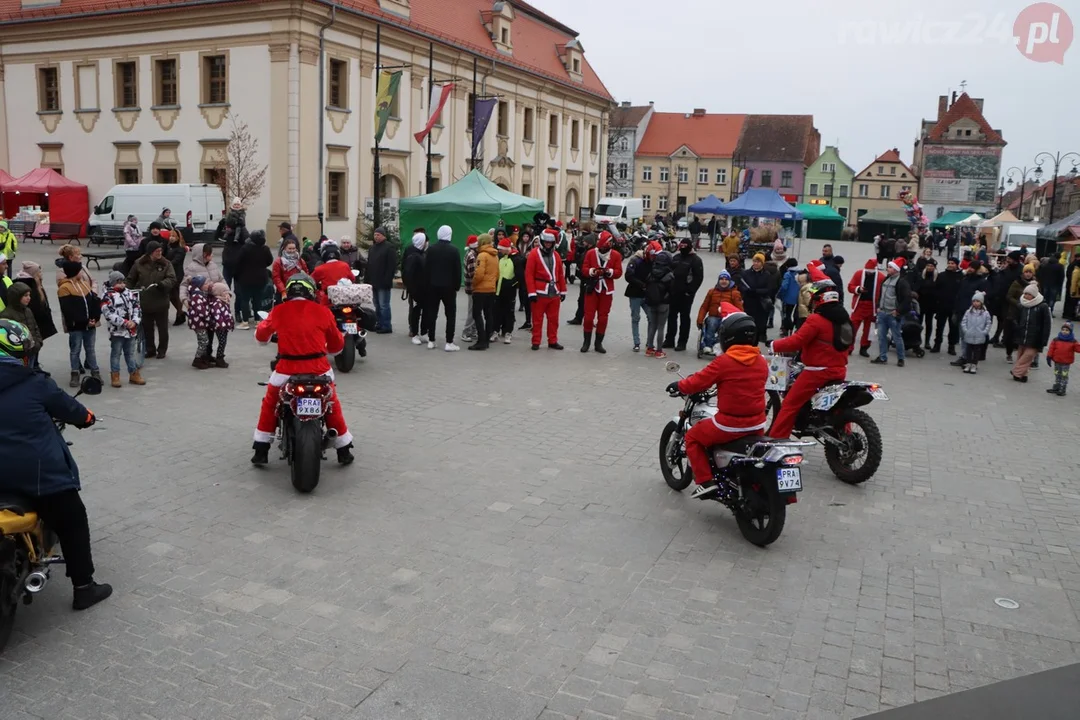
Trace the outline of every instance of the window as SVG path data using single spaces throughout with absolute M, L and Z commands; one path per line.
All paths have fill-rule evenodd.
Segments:
M 546 209 L 549 215 L 556 215 L 556 189 L 554 185 L 548 185 L 547 192 L 547 202 Z
M 660 196 L 658 199 L 658 211 L 667 211 L 668 207 L 668 200 L 667 196 Z
M 849 190 L 849 186 L 845 184 L 841 184 L 839 187 L 839 197 L 844 198 L 848 197 Z
M 827 183 L 823 185 L 822 195 L 826 197 L 832 197 L 833 195 L 834 187 L 832 183 Z
M 594 124 L 590 126 L 590 152 L 594 153 L 598 153 L 598 126 Z
M 115 85 L 115 108 L 133 108 L 138 107 L 138 84 L 137 63 L 133 61 L 117 62 L 114 67 Z
M 835 163 L 823 162 L 821 166 L 821 172 L 828 173 L 835 172 Z
M 781 187 L 788 188 L 792 187 L 793 177 L 792 171 L 781 171 Z
M 622 198 L 626 198 L 628 197 L 628 193 L 626 192 L 619 192 L 618 195 L 618 197 Z
M 46 112 L 53 112 L 60 111 L 59 69 L 55 67 L 46 67 L 38 69 L 38 91 L 39 111 Z
M 709 168 L 699 168 L 698 173 L 698 184 L 707 184 L 709 181 Z
M 346 179 L 346 173 L 338 171 L 329 171 L 328 176 L 327 199 L 327 205 L 328 217 L 333 218 L 342 219 L 346 217 L 345 189 Z
M 158 168 L 156 182 L 159 184 L 174 184 L 178 183 L 178 170 L 175 168 Z
M 895 175 L 896 173 L 896 166 L 890 166 L 889 170 L 889 174 L 891 175 Z
M 571 150 L 580 150 L 580 140 L 579 135 L 580 125 L 579 120 L 575 119 L 571 121 Z
M 902 191 L 906 192 L 910 192 L 912 188 L 910 187 L 912 186 L 905 185 L 903 186 L 902 187 Z
M 869 184 L 859 184 L 859 197 L 869 197 Z
M 891 198 L 891 186 L 883 184 L 880 189 L 880 198 Z
M 532 197 L 532 187 L 530 183 L 523 183 L 522 188 L 522 195 L 528 197 Z
M 224 169 L 214 168 L 205 168 L 203 174 L 203 183 L 210 185 L 219 185 L 222 189 L 224 191 L 226 187 L 226 175 Z
M 178 86 L 177 59 L 159 59 L 154 62 L 155 76 L 155 93 L 154 104 L 158 106 L 174 106 L 178 104 Z
M 727 173 L 726 168 L 720 168 L 716 170 L 716 177 L 715 181 L 717 185 L 722 185 L 727 183 Z
M 809 188 L 809 196 L 818 196 L 818 191 L 819 185 L 816 183 L 810 183 Z
M 664 183 L 668 183 L 670 179 L 670 168 L 666 167 L 661 167 L 659 171 L 659 182 Z
M 972 131 L 970 129 L 966 129 L 964 135 L 966 136 L 964 137 L 969 137 L 972 135 Z
M 619 150 L 626 153 L 629 149 L 629 141 L 626 137 L 622 137 L 619 142 Z
M 118 184 L 139 184 L 139 170 L 136 168 L 121 168 L 118 172 Z
M 620 180 L 624 180 L 628 179 L 628 163 L 623 162 L 619 163 L 618 172 L 618 176 Z
M 501 43 L 508 46 L 510 43 L 510 34 L 509 29 L 505 27 L 501 29 L 500 38 L 501 36 Z
M 651 195 L 645 194 L 642 197 L 642 205 L 644 210 L 651 210 Z
M 227 71 L 227 59 L 225 55 L 203 56 L 203 103 L 208 104 L 226 104 L 228 100 Z
M 761 187 L 772 187 L 772 171 L 766 170 L 761 171 Z
M 581 64 L 580 59 L 574 58 L 572 62 L 573 72 L 580 75 L 581 69 Z
M 328 105 L 335 108 L 348 108 L 348 64 L 346 60 L 330 59 L 329 64 L 328 95 Z
M 534 109 L 530 107 L 525 107 L 523 115 L 523 139 L 526 141 L 533 142 L 535 138 L 534 133 Z
M 829 172 L 835 172 L 836 167 L 834 163 L 829 163 Z
M 642 171 L 642 182 L 652 182 L 652 166 L 643 166 Z
M 551 114 L 549 120 L 549 145 L 557 145 L 559 141 L 559 116 L 555 114 Z
M 615 168 L 614 163 L 610 162 L 607 165 L 607 176 L 609 181 L 615 179 Z
M 509 105 L 507 101 L 499 101 L 498 106 L 497 129 L 498 136 L 509 137 Z
M 879 165 L 877 169 L 877 173 L 880 175 L 884 175 L 884 167 L 883 165 Z
M 688 169 L 682 166 L 678 166 L 678 182 L 683 183 L 688 183 Z

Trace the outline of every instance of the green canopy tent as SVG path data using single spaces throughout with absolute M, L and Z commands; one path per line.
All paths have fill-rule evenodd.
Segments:
M 858 217 L 858 242 L 872 242 L 874 236 L 880 233 L 887 236 L 893 234 L 906 236 L 908 228 L 912 227 L 904 209 L 874 209 Z
M 844 226 L 845 218 L 828 205 L 806 204 L 801 203 L 794 206 L 803 215 L 803 219 L 807 221 L 807 237 L 823 240 L 840 240 Z
M 411 242 L 413 228 L 424 227 L 431 242 L 436 242 L 438 228 L 446 224 L 452 228 L 454 245 L 464 249 L 466 236 L 488 232 L 501 218 L 507 227 L 530 222 L 535 214 L 544 209 L 544 201 L 515 194 L 501 188 L 487 178 L 478 170 L 473 170 L 460 180 L 440 191 L 426 195 L 400 199 L 399 204 L 400 232 L 403 244 Z
M 971 226 L 972 215 L 976 216 L 977 222 L 981 222 L 981 217 L 971 211 L 953 211 L 944 214 L 939 218 L 930 223 L 930 228 L 943 230 L 954 225 L 964 224 Z

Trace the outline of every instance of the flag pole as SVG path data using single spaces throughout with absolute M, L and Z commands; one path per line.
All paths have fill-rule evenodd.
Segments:
M 475 126 L 471 128 L 472 133 L 475 137 L 476 104 L 477 96 L 478 57 L 474 56 L 473 65 L 473 75 L 472 84 L 473 88 L 472 95 L 472 108 L 473 124 Z M 476 155 L 477 139 L 472 136 L 471 148 L 470 170 L 476 170 Z
M 381 225 L 381 187 L 380 144 L 377 132 L 374 139 L 373 192 L 373 223 L 376 228 Z M 375 72 L 376 92 L 380 81 L 381 69 L 381 25 L 376 24 L 376 55 Z
M 431 132 L 429 132 L 426 139 L 427 143 L 426 152 L 427 152 L 426 163 L 426 192 L 429 194 L 433 192 L 432 146 Z M 433 98 L 434 77 L 433 62 L 433 42 L 429 42 L 429 81 L 428 86 L 429 106 Z M 429 114 L 433 112 L 435 108 L 429 107 Z

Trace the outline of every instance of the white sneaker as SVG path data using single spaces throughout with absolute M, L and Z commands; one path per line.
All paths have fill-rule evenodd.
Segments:
M 718 343 L 713 346 L 712 350 L 712 354 L 719 355 L 723 354 L 722 346 Z
M 429 341 L 427 344 L 427 349 L 432 350 L 436 348 L 434 341 Z
M 512 341 L 512 334 L 509 333 L 503 336 L 503 344 L 508 345 L 510 345 Z
M 714 353 L 713 348 L 710 346 L 705 346 L 703 349 L 703 353 L 707 355 L 713 355 Z
M 459 346 L 458 346 L 453 343 L 446 343 L 444 350 L 446 352 L 456 352 L 460 350 Z
M 236 329 L 241 330 L 247 330 L 251 328 L 248 322 L 242 321 L 235 325 Z
M 417 345 L 421 345 L 423 341 L 421 339 L 419 336 L 413 336 L 411 339 L 412 344 Z
M 490 337 L 490 342 L 497 342 L 499 338 L 499 334 L 497 333 L 492 333 Z

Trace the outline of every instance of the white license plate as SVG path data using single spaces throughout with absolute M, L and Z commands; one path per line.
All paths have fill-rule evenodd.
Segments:
M 343 331 L 345 334 L 354 335 L 358 334 L 358 328 L 356 323 L 343 323 Z
M 318 398 L 298 398 L 296 401 L 296 415 L 302 417 L 318 416 L 322 415 L 322 400 Z
M 778 490 L 781 492 L 802 491 L 801 472 L 799 468 L 778 468 L 777 475 Z
M 884 390 L 879 388 L 871 390 L 871 394 L 874 399 L 881 400 L 889 400 L 888 396 Z

